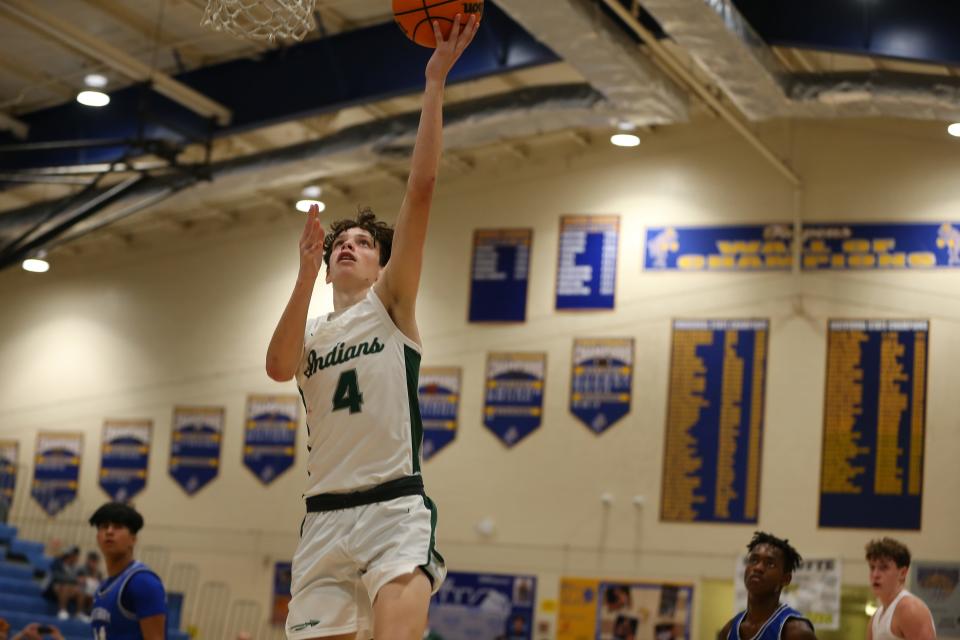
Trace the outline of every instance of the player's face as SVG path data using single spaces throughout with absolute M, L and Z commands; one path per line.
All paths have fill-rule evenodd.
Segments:
M 779 548 L 768 544 L 759 544 L 750 551 L 746 560 L 744 574 L 744 583 L 748 592 L 754 595 L 764 595 L 782 590 L 791 581 L 791 575 L 784 572 L 785 560 L 783 553 Z
M 381 268 L 379 262 L 380 258 L 379 249 L 370 233 L 360 227 L 354 227 L 341 232 L 335 239 L 333 243 L 327 273 L 327 282 L 351 284 L 363 283 L 371 286 L 379 276 Z
M 97 529 L 97 542 L 100 549 L 104 556 L 116 556 L 125 554 L 132 551 L 136 538 L 126 526 L 110 523 L 101 523 Z
M 891 558 L 882 557 L 868 560 L 870 581 L 871 588 L 875 596 L 879 598 L 886 598 L 894 596 L 900 589 L 906 580 L 907 567 L 899 568 Z

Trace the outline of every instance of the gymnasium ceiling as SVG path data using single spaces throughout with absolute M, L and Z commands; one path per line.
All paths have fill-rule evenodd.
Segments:
M 142 243 L 159 243 L 208 227 L 254 222 L 289 214 L 304 185 L 322 184 L 328 198 L 352 204 L 372 181 L 402 182 L 415 126 L 425 51 L 406 42 L 391 21 L 390 0 L 316 0 L 316 28 L 301 43 L 254 42 L 200 26 L 206 0 L 0 0 L 0 268 L 15 264 L 38 249 L 84 255 Z M 646 136 L 663 127 L 719 116 L 763 147 L 754 127 L 764 121 L 789 118 L 891 117 L 946 122 L 960 119 L 960 6 L 936 0 L 488 0 L 483 29 L 455 71 L 448 93 L 446 172 L 464 174 L 504 156 L 532 161 L 605 143 L 619 122 L 631 122 Z M 74 102 L 86 74 L 106 74 L 112 104 L 98 110 Z

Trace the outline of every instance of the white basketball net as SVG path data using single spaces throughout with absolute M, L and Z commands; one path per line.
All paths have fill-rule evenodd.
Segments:
M 315 29 L 313 13 L 316 0 L 209 0 L 200 24 L 218 31 L 226 31 L 242 37 L 273 42 L 279 39 L 302 40 L 306 34 Z

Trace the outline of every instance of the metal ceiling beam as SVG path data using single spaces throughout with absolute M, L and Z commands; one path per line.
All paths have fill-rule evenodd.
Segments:
M 6 12 L 60 43 L 90 58 L 100 62 L 136 81 L 149 81 L 157 92 L 179 103 L 185 107 L 205 117 L 215 118 L 222 125 L 229 124 L 232 114 L 228 108 L 162 72 L 151 69 L 151 67 L 55 15 L 38 8 L 31 0 L 5 0 L 0 5 L 0 12 Z
M 27 124 L 7 114 L 0 112 L 0 130 L 10 130 L 14 136 L 19 139 L 26 139 L 29 128 Z

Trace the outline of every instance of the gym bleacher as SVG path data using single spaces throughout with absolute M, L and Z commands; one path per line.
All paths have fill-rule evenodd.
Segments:
M 41 585 L 53 559 L 44 555 L 42 543 L 17 538 L 17 528 L 0 523 L 0 616 L 11 625 L 11 637 L 29 624 L 36 623 L 58 627 L 65 640 L 89 640 L 91 633 L 90 624 L 73 617 L 67 620 L 57 619 L 57 605 L 43 597 Z M 180 619 L 179 594 L 168 594 L 168 598 L 176 602 L 178 606 L 171 606 L 167 619 L 168 626 L 167 635 L 168 640 L 188 640 L 188 635 L 178 630 Z

